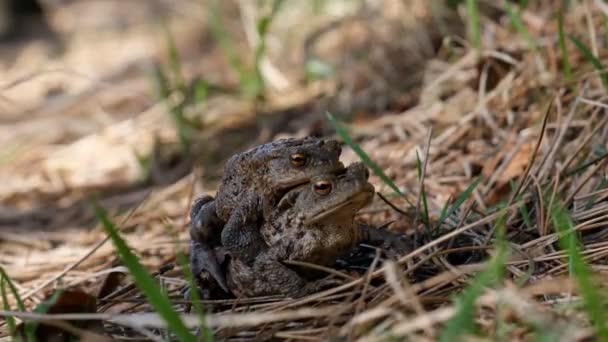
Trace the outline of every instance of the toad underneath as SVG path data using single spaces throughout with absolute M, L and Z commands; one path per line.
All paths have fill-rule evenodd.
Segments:
M 373 228 L 356 223 L 355 216 L 360 209 L 370 203 L 374 195 L 374 187 L 368 182 L 369 172 L 362 163 L 356 163 L 349 166 L 342 175 L 327 174 L 313 178 L 310 183 L 299 187 L 288 192 L 260 228 L 265 244 L 258 246 L 260 251 L 251 265 L 237 257 L 230 260 L 227 273 L 228 285 L 235 295 L 254 296 L 282 294 L 292 297 L 299 297 L 317 291 L 327 283 L 325 280 L 308 281 L 282 262 L 288 260 L 303 261 L 320 265 L 333 265 L 337 258 L 347 253 L 360 242 L 383 243 L 389 241 L 398 249 L 405 250 L 409 247 L 398 236 L 386 231 Z

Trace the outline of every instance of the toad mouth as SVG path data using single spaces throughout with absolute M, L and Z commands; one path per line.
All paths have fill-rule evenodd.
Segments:
M 337 203 L 327 208 L 320 213 L 309 218 L 305 222 L 305 224 L 309 224 L 317 222 L 326 218 L 334 214 L 341 209 L 362 203 L 368 203 L 375 194 L 375 189 L 368 183 L 369 186 L 364 187 L 361 191 L 350 197 L 344 201 Z

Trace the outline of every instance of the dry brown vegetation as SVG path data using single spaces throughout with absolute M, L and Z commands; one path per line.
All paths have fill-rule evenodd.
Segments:
M 559 43 L 556 1 L 532 1 L 520 10 L 514 2 L 470 1 L 479 4 L 481 49 L 475 48 L 470 38 L 472 18 L 464 2 L 454 12 L 439 1 L 395 0 L 373 1 L 286 1 L 274 17 L 265 39 L 267 52 L 259 62 L 263 90 L 256 99 L 218 41 L 223 37 L 209 28 L 213 18 L 221 17 L 225 36 L 246 69 L 251 71 L 259 39 L 255 26 L 270 10 L 270 2 L 228 1 L 212 12 L 211 1 L 67 1 L 48 6 L 48 19 L 60 40 L 40 39 L 0 45 L 0 264 L 14 283 L 29 310 L 60 288 L 78 290 L 65 299 L 77 303 L 78 317 L 98 322 L 67 328 L 84 339 L 97 340 L 103 333 L 118 338 L 162 339 L 162 322 L 135 286 L 89 206 L 94 195 L 119 227 L 123 238 L 174 299 L 176 310 L 183 310 L 182 287 L 187 284 L 175 259 L 178 251 L 187 251 L 188 210 L 194 196 L 214 193 L 223 160 L 240 149 L 281 137 L 313 135 L 336 136 L 324 113 L 329 110 L 346 123 L 353 138 L 405 194 L 412 206 L 375 175 L 371 180 L 380 195 L 361 214 L 360 219 L 378 226 L 394 220 L 390 228 L 415 238 L 418 248 L 407 255 L 391 257 L 362 248 L 362 269 L 340 270 L 343 285 L 301 299 L 265 298 L 205 301 L 206 321 L 217 339 L 262 339 L 325 340 L 331 337 L 368 341 L 396 339 L 435 340 L 460 316 L 455 326 L 476 328 L 469 340 L 602 340 L 604 300 L 589 301 L 589 285 L 604 299 L 608 249 L 607 108 L 606 84 L 600 71 L 569 37 L 565 37 L 567 62 Z M 564 12 L 564 32 L 578 39 L 605 66 L 608 49 L 608 7 L 601 1 L 572 1 Z M 592 272 L 590 278 L 573 263 L 575 249 L 565 252 L 557 228 L 563 223 L 580 241 L 580 254 Z M 158 68 L 177 85 L 159 99 L 153 75 Z M 504 266 L 504 280 L 480 282 L 482 275 Z M 504 264 L 495 238 L 505 227 Z M 172 57 L 163 21 L 177 47 L 179 58 Z M 346 164 L 359 159 L 347 146 L 342 158 Z M 0 335 L 9 340 L 7 321 L 0 321 Z M 172 112 L 195 124 L 176 125 Z M 187 153 L 179 136 L 190 131 Z M 454 209 L 444 221 L 440 221 L 445 204 Z M 189 325 L 200 323 L 195 315 L 183 315 Z M 314 66 L 323 72 L 314 78 L 305 70 Z M 481 286 L 476 295 L 466 290 L 471 284 Z M 16 308 L 15 297 L 8 293 L 10 308 Z M 209 96 L 193 100 L 204 88 Z M 466 311 L 467 292 L 474 307 Z M 422 198 L 424 192 L 428 208 L 427 221 Z M 31 314 L 17 317 L 49 319 Z M 516 17 L 508 16 L 509 3 Z

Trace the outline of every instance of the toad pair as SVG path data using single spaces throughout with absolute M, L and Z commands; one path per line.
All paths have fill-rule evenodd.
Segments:
M 339 160 L 341 149 L 335 140 L 303 139 L 286 139 L 262 145 L 230 158 L 226 164 L 223 177 L 215 199 L 208 195 L 195 201 L 191 214 L 191 246 L 190 255 L 193 273 L 197 276 L 206 270 L 224 291 L 247 296 L 282 294 L 294 297 L 301 296 L 319 289 L 323 282 L 309 282 L 281 262 L 288 260 L 295 260 L 331 266 L 338 258 L 362 241 L 384 243 L 388 240 L 395 242 L 398 249 L 404 249 L 404 242 L 388 232 L 359 225 L 354 222 L 355 213 L 373 199 L 374 188 L 367 180 L 369 175 L 367 170 L 361 163 L 355 163 L 346 168 Z M 229 254 L 227 267 L 221 267 L 219 255 Z

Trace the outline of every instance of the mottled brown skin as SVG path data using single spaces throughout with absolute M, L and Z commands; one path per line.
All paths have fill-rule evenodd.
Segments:
M 253 296 L 282 294 L 292 297 L 299 297 L 319 290 L 326 282 L 322 280 L 310 282 L 281 262 L 288 260 L 297 260 L 322 265 L 333 265 L 337 258 L 347 253 L 361 241 L 384 242 L 388 239 L 400 240 L 396 235 L 358 224 L 354 220 L 355 214 L 372 200 L 375 188 L 368 182 L 368 171 L 362 164 L 357 163 L 348 167 L 347 172 L 339 176 L 328 175 L 315 178 L 308 184 L 288 192 L 260 229 L 268 248 L 263 247 L 251 266 L 237 258 L 231 260 L 228 269 L 228 283 L 233 293 L 244 296 Z
M 231 157 L 224 166 L 224 174 L 215 198 L 205 196 L 196 201 L 191 212 L 192 225 L 190 230 L 191 240 L 191 262 L 194 274 L 198 274 L 203 270 L 207 270 L 218 282 L 223 289 L 228 291 L 223 273 L 213 251 L 213 247 L 221 244 L 228 253 L 247 263 L 251 262 L 265 243 L 259 231 L 259 227 L 286 192 L 300 185 L 307 183 L 317 175 L 343 172 L 344 166 L 339 160 L 341 149 L 337 141 L 311 138 L 302 139 L 285 139 L 261 145 L 250 150 Z

